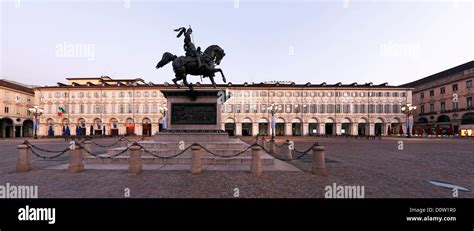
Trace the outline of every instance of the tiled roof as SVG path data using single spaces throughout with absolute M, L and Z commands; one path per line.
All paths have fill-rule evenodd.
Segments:
M 34 92 L 32 88 L 24 86 L 8 80 L 2 79 L 0 79 L 0 86 L 1 86 L 12 89 L 24 92 L 28 94 L 34 94 Z

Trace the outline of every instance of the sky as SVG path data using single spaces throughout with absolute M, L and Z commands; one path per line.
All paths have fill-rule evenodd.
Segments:
M 156 83 L 170 82 L 174 75 L 171 64 L 159 70 L 154 68 L 164 52 L 183 55 L 183 38 L 176 38 L 175 28 L 192 25 L 194 43 L 204 50 L 207 46 L 215 44 L 223 48 L 226 54 L 220 65 L 228 81 L 235 83 L 274 81 L 293 81 L 297 83 L 346 83 L 359 82 L 388 83 L 393 86 L 407 83 L 464 63 L 474 59 L 474 4 L 470 1 L 394 1 L 368 0 L 364 1 L 346 0 L 333 1 L 327 0 L 262 0 L 258 1 L 234 0 L 198 0 L 194 1 L 150 0 L 55 1 L 37 0 L 0 0 L 0 77 L 23 83 L 44 86 L 66 81 L 67 77 L 93 77 L 106 75 L 115 78 L 139 78 Z M 190 82 L 201 81 L 197 76 L 187 77 Z M 217 73 L 216 83 L 223 82 Z

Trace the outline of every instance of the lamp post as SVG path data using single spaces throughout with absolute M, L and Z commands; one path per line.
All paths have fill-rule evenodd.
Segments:
M 163 105 L 164 106 L 160 106 L 159 109 L 160 113 L 163 115 L 162 124 L 162 129 L 166 129 L 167 127 L 166 121 L 167 109 L 168 111 L 167 106 Z
M 28 109 L 29 112 L 33 114 L 35 119 L 34 126 L 34 139 L 37 139 L 38 121 L 38 117 L 42 115 L 44 111 L 43 109 L 39 108 L 39 106 L 35 106 L 33 107 Z
M 413 111 L 417 108 L 416 106 L 412 106 L 412 104 L 406 104 L 406 105 L 401 107 L 402 112 L 407 115 L 407 137 L 410 138 L 411 138 L 410 128 L 412 125 L 412 117 Z
M 271 141 L 274 142 L 275 132 L 276 123 L 275 125 L 275 119 L 274 117 L 276 113 L 279 108 L 278 106 L 273 103 L 272 102 L 271 106 L 268 107 L 267 110 L 270 111 L 271 115 L 272 115 L 271 126 L 272 130 Z

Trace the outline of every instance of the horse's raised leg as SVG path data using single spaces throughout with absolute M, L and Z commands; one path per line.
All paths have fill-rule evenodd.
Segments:
M 220 72 L 221 76 L 222 74 L 222 79 L 224 83 L 226 83 L 226 79 L 222 70 L 223 69 L 217 68 L 215 69 L 214 70 L 214 74 L 216 72 Z
M 216 88 L 216 85 L 214 79 L 214 75 L 210 75 L 209 77 L 213 86 L 213 88 Z

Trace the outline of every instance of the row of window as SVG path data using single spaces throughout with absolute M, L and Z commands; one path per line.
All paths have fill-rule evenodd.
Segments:
M 266 96 L 275 97 L 309 97 L 307 96 L 316 97 L 316 96 L 323 97 L 331 97 L 335 95 L 337 97 L 401 97 L 406 97 L 406 92 L 338 92 L 280 92 L 276 92 L 272 91 L 267 93 L 267 91 L 260 91 L 262 92 L 254 91 L 246 91 L 244 92 L 240 91 L 230 92 L 230 96 L 239 97 L 268 97 Z M 90 92 L 80 92 L 76 94 L 78 98 L 82 98 L 86 97 L 89 98 L 93 97 L 97 98 L 102 97 L 108 97 L 107 92 L 94 92 L 93 94 Z M 135 97 L 150 97 L 148 96 L 154 97 L 163 96 L 162 94 L 155 91 L 151 93 L 147 91 L 143 92 L 139 92 L 135 92 Z M 124 92 L 122 91 L 117 93 L 117 97 L 133 97 L 133 91 Z M 68 92 L 54 92 L 54 98 L 68 98 Z M 116 91 L 111 91 L 111 97 L 116 97 Z M 48 98 L 53 98 L 53 92 L 48 93 Z M 71 99 L 76 97 L 75 93 L 71 93 Z M 41 96 L 44 98 L 44 95 Z
M 457 92 L 458 90 L 458 84 L 456 83 L 454 84 L 452 84 L 452 92 Z M 446 93 L 446 86 L 445 88 L 444 86 L 439 88 L 440 94 L 442 95 Z M 466 83 L 466 88 L 472 88 L 472 80 L 467 80 Z M 432 88 L 429 92 L 429 96 L 432 97 L 435 95 L 435 90 L 433 89 Z M 424 96 L 424 92 L 420 92 L 420 98 L 423 99 L 425 95 Z
M 273 106 L 273 111 L 276 113 L 400 113 L 401 105 L 395 104 L 394 105 L 390 104 L 335 104 L 295 104 L 297 105 L 289 104 L 278 104 Z M 225 112 L 230 113 L 271 113 L 272 108 L 265 104 L 226 104 L 225 107 Z
M 117 113 L 121 114 L 142 113 L 158 113 L 158 106 L 155 104 L 151 105 L 151 106 L 147 104 L 143 104 L 141 109 L 139 105 L 126 104 L 121 104 L 117 105 L 113 103 L 110 108 L 106 105 L 79 104 L 80 105 L 64 105 L 65 113 L 74 114 L 101 114 L 110 113 L 114 114 Z M 45 111 L 49 114 L 56 113 L 56 109 L 54 105 L 45 105 Z M 109 108 L 111 111 L 106 110 Z
M 230 96 L 237 97 L 284 97 L 309 97 L 307 96 L 314 97 L 318 96 L 321 97 L 333 97 L 331 96 L 341 97 L 391 97 L 389 96 L 396 97 L 407 97 L 405 92 L 347 92 L 339 92 L 341 91 L 333 92 L 307 92 L 309 91 L 301 92 L 286 92 L 278 91 L 280 92 L 270 91 L 267 95 L 267 91 L 263 91 L 259 92 L 255 91 L 236 91 L 234 92 L 230 92 Z
M 97 98 L 102 97 L 108 97 L 108 92 L 94 92 L 93 94 L 90 92 L 78 92 L 77 95 L 78 98 L 85 98 L 83 97 L 89 98 L 93 97 Z M 157 92 L 155 91 L 151 92 L 151 93 L 147 91 L 143 92 L 135 92 L 135 97 L 141 97 L 143 94 L 143 97 L 163 97 L 162 93 Z M 133 97 L 133 93 L 132 91 L 124 92 L 123 91 L 119 92 L 112 91 L 111 94 L 110 92 L 111 97 Z M 68 93 L 66 92 L 58 92 L 54 93 L 54 98 L 68 98 Z M 76 98 L 76 93 L 71 93 L 70 97 L 72 98 Z M 53 93 L 51 92 L 49 93 L 48 94 L 48 98 L 53 98 Z M 44 94 L 42 94 L 42 98 L 44 98 Z
M 467 108 L 473 108 L 473 104 L 472 97 L 467 97 L 466 100 L 466 104 Z M 446 104 L 446 102 L 439 102 L 440 104 L 440 112 L 442 113 L 447 111 Z M 430 113 L 434 113 L 435 111 L 435 104 L 430 104 L 429 107 L 429 111 Z M 458 108 L 458 102 L 452 102 L 452 105 L 451 110 L 457 110 Z M 425 105 L 421 105 L 420 108 L 420 113 L 422 114 L 426 112 L 425 109 Z
M 24 98 L 23 96 L 19 94 L 15 94 L 13 98 L 13 95 L 11 96 L 10 97 L 11 93 L 7 91 L 5 91 L 4 96 L 4 98 L 0 98 L 1 99 L 4 101 L 12 101 L 14 100 L 15 102 L 19 102 Z M 28 103 L 31 102 L 31 97 L 26 97 Z

